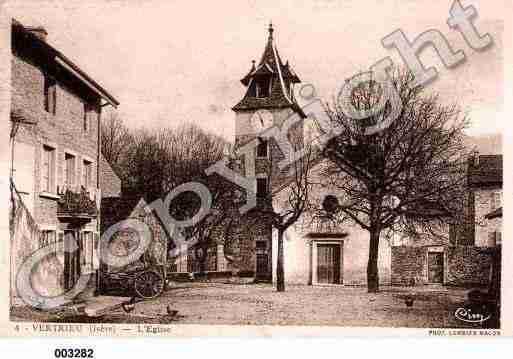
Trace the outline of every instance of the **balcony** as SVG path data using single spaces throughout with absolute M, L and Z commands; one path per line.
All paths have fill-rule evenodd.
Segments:
M 64 187 L 58 188 L 58 193 L 60 197 L 58 201 L 57 217 L 62 221 L 69 222 L 88 222 L 97 217 L 98 213 L 97 199 L 100 198 L 97 189 L 90 189 L 88 190 L 82 186 L 79 187 Z

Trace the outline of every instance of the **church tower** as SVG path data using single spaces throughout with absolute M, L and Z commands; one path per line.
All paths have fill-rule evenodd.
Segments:
M 256 178 L 257 203 L 261 205 L 267 201 L 272 201 L 272 193 L 279 185 L 281 174 L 277 164 L 284 157 L 273 138 L 269 139 L 259 136 L 266 130 L 274 126 L 280 128 L 285 120 L 292 116 L 306 117 L 296 101 L 294 93 L 294 85 L 300 83 L 299 78 L 288 61 L 284 63 L 280 57 L 275 43 L 273 27 L 270 23 L 268 30 L 268 36 L 264 51 L 258 63 L 252 60 L 252 65 L 249 71 L 241 80 L 246 89 L 243 98 L 232 108 L 236 115 L 235 120 L 235 148 L 237 149 L 257 139 L 257 145 L 252 149 L 255 162 L 254 174 Z M 272 226 L 270 220 L 263 217 L 249 219 L 241 224 L 244 229 L 242 234 L 243 270 L 249 273 L 254 273 L 256 279 L 271 279 L 272 263 L 271 253 L 272 241 Z M 296 146 L 303 146 L 303 127 L 301 123 L 288 130 L 289 141 Z M 245 176 L 253 175 L 253 171 L 249 172 L 243 165 L 241 170 Z
M 235 124 L 235 147 L 238 148 L 257 138 L 259 139 L 255 152 L 256 165 L 255 172 L 258 178 L 264 175 L 265 164 L 272 163 L 274 167 L 284 156 L 274 141 L 268 141 L 258 135 L 274 125 L 280 128 L 285 120 L 294 115 L 304 118 L 306 117 L 296 101 L 294 93 L 294 85 L 301 82 L 289 62 L 283 63 L 277 50 L 274 38 L 274 30 L 271 23 L 268 30 L 268 39 L 263 53 L 257 65 L 253 60 L 250 71 L 240 80 L 246 88 L 245 96 L 231 109 L 236 113 Z M 303 135 L 303 127 L 300 123 L 288 130 L 288 136 L 291 143 L 302 147 Z M 277 177 L 274 170 L 271 177 Z

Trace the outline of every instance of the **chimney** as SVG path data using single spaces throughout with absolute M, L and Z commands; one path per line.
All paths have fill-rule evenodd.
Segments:
M 25 29 L 33 34 L 41 40 L 46 42 L 46 40 L 48 33 L 45 28 L 41 26 L 36 26 L 38 27 L 25 27 Z

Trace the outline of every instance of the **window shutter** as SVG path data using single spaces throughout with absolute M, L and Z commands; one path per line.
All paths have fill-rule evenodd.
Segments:
M 71 171 L 70 180 L 70 186 L 74 186 L 75 185 L 76 173 L 76 169 L 75 158 L 73 155 L 70 160 Z
M 82 161 L 82 176 L 81 185 L 84 186 L 87 190 L 86 171 L 86 162 L 84 161 Z
M 498 245 L 501 245 L 502 243 L 502 233 L 503 232 L 499 231 L 494 232 L 496 233 L 496 243 L 494 244 Z
M 42 248 L 46 246 L 46 231 L 41 231 L 39 234 L 39 248 Z
M 50 182 L 49 180 L 50 186 L 50 192 L 52 192 L 52 193 L 56 192 L 56 161 L 57 151 L 54 149 L 50 154 L 50 161 L 49 174 Z
M 99 257 L 98 253 L 99 249 L 99 238 L 100 238 L 98 233 L 94 233 L 94 242 L 92 247 L 93 269 L 97 270 L 98 268 L 99 270 Z
M 57 244 L 58 251 L 64 251 L 64 232 L 58 232 L 57 238 L 58 246 Z
M 82 266 L 85 266 L 86 264 L 86 255 L 87 245 L 85 242 L 85 238 L 86 238 L 85 234 L 87 234 L 84 232 L 79 232 L 79 239 L 78 244 L 79 242 L 80 256 L 80 262 Z
M 56 114 L 56 83 L 55 79 L 49 76 L 45 76 L 44 81 L 44 94 L 45 100 L 44 104 L 45 108 L 46 111 L 52 114 Z
M 47 148 L 43 146 L 42 153 L 42 165 L 41 186 L 41 190 L 44 191 L 49 191 L 50 187 L 50 153 Z
M 85 103 L 83 105 L 83 128 L 84 132 L 88 132 L 88 105 L 89 104 Z
M 501 192 L 492 192 L 491 195 L 491 206 L 490 210 L 492 211 L 500 207 L 501 207 Z
M 88 232 L 86 240 L 87 242 L 87 249 L 88 247 L 86 261 L 88 265 L 88 267 L 92 270 L 94 270 L 94 235 L 92 232 Z
M 488 246 L 492 247 L 496 246 L 496 231 L 493 231 L 488 233 Z
M 50 111 L 52 114 L 56 114 L 56 84 L 54 80 L 50 88 Z

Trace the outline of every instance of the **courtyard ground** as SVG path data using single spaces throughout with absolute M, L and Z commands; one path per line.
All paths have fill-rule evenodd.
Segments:
M 473 325 L 456 319 L 454 313 L 464 303 L 466 290 L 456 288 L 434 287 L 418 287 L 414 289 L 417 298 L 412 307 L 406 307 L 403 296 L 412 290 L 410 288 L 384 287 L 379 293 L 371 294 L 361 287 L 327 286 L 300 286 L 288 285 L 285 292 L 279 293 L 269 284 L 240 284 L 198 283 L 176 283 L 159 298 L 136 303 L 134 310 L 128 314 L 120 309 L 99 317 L 93 318 L 82 315 L 69 316 L 56 316 L 21 308 L 14 308 L 11 313 L 11 321 L 41 321 L 87 323 L 147 323 L 253 325 L 317 325 L 431 328 L 435 327 L 450 328 L 473 327 Z M 173 318 L 166 316 L 168 308 L 179 312 Z

